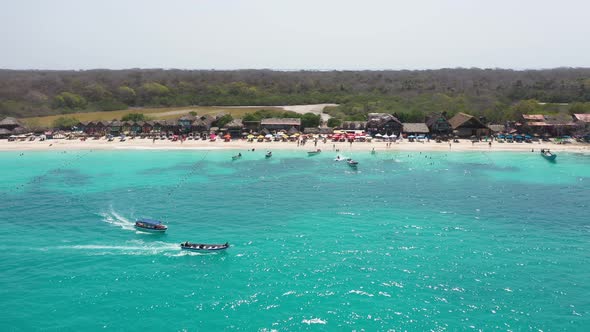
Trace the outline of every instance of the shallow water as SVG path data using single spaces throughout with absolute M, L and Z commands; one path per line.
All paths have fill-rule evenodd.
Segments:
M 590 156 L 560 153 L 557 163 L 549 163 L 535 153 L 347 153 L 360 163 L 357 170 L 335 161 L 332 151 L 309 157 L 300 153 L 275 151 L 271 159 L 264 159 L 264 151 L 246 152 L 241 160 L 230 160 L 235 151 L 73 151 L 63 152 L 0 152 L 0 220 L 4 221 L 0 237 L 0 295 L 0 330 L 10 330 L 290 330 L 368 330 L 586 330 L 590 324 L 590 217 Z M 229 242 L 233 247 L 222 253 L 199 254 L 180 251 L 178 243 L 186 241 L 213 243 Z M 164 236 L 135 231 L 133 221 L 141 216 L 162 219 L 170 228 Z

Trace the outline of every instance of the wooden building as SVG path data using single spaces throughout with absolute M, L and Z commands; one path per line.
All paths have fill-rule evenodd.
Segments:
M 242 137 L 243 127 L 242 119 L 233 119 L 233 120 L 226 124 L 227 132 L 232 138 L 240 138 Z
M 452 134 L 453 129 L 447 118 L 446 112 L 441 113 L 436 113 L 429 116 L 426 120 L 426 124 L 428 128 L 430 133 L 437 136 L 444 136 Z
M 369 113 L 367 122 L 366 127 L 367 132 L 371 135 L 381 134 L 396 135 L 396 136 L 403 131 L 403 125 L 396 117 L 391 114 L 385 113 Z
M 283 130 L 287 131 L 294 127 L 299 132 L 301 128 L 301 119 L 297 118 L 268 118 L 266 119 L 262 119 L 260 123 L 261 130 L 266 129 L 270 131 L 270 132 L 275 131 Z
M 490 129 L 484 124 L 480 120 L 473 116 L 465 113 L 460 112 L 448 121 L 452 127 L 454 134 L 460 137 L 469 137 L 474 136 L 479 137 L 491 134 L 490 133 Z
M 345 130 L 365 131 L 366 131 L 367 123 L 366 121 L 344 121 L 340 127 L 340 129 Z
M 403 123 L 403 131 L 405 134 L 418 136 L 419 135 L 428 135 L 430 131 L 429 130 L 428 126 L 424 123 Z

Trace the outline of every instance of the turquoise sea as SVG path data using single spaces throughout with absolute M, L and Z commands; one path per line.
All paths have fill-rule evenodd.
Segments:
M 217 331 L 224 330 L 263 331 L 311 330 L 322 331 L 455 331 L 459 330 L 586 331 L 590 330 L 590 155 L 560 153 L 556 163 L 549 163 L 536 153 L 486 153 L 382 152 L 375 155 L 356 152 L 351 156 L 360 162 L 357 171 L 335 160 L 335 151 L 309 157 L 304 152 L 276 151 L 271 159 L 264 159 L 264 151 L 242 152 L 244 158 L 232 162 L 233 151 L 101 151 L 0 152 L 0 331 Z M 233 246 L 224 253 L 202 254 L 181 252 L 178 243 L 186 241 L 213 243 L 229 242 Z M 162 236 L 135 231 L 133 221 L 141 216 L 164 220 L 170 229 Z

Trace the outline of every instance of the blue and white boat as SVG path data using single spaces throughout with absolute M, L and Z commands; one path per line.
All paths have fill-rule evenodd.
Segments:
M 136 229 L 138 229 L 144 231 L 160 233 L 164 233 L 167 229 L 167 226 L 163 225 L 161 221 L 158 220 L 148 219 L 143 218 L 136 221 L 135 225 Z
M 546 159 L 549 161 L 554 162 L 557 156 L 556 154 L 551 153 L 549 149 L 542 149 L 541 151 L 541 155 Z
M 182 250 L 198 251 L 202 252 L 209 251 L 215 251 L 224 250 L 228 248 L 229 248 L 229 244 L 227 242 L 224 244 L 205 244 L 195 243 L 186 242 L 180 244 Z

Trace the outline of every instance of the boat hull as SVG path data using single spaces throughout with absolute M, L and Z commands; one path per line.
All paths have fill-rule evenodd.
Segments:
M 167 231 L 167 228 L 161 229 L 147 228 L 135 225 L 135 227 L 138 231 L 139 230 L 152 233 L 163 233 Z
M 558 155 L 552 154 L 550 155 L 544 154 L 541 155 L 547 160 L 550 161 L 555 161 L 557 156 Z
M 196 244 L 187 246 L 183 244 L 180 244 L 182 250 L 183 250 L 199 252 L 203 252 L 220 251 L 225 250 L 230 247 L 228 246 L 230 245 L 216 245 L 200 244 Z

